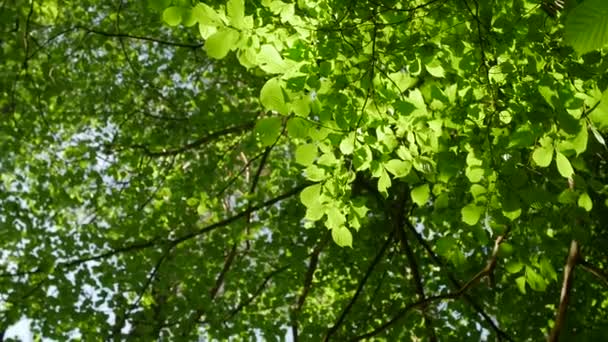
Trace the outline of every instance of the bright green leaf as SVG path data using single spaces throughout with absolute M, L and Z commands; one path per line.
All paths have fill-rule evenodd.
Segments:
M 480 218 L 482 213 L 484 212 L 484 208 L 483 208 L 472 203 L 467 205 L 461 209 L 462 221 L 469 225 L 476 225 Z
M 517 287 L 522 294 L 526 294 L 526 279 L 523 275 L 515 279 Z
M 346 218 L 342 211 L 338 207 L 334 206 L 330 206 L 327 210 L 326 212 L 327 216 L 326 226 L 330 229 L 336 229 L 342 227 L 345 223 L 346 222 Z
M 523 267 L 524 266 L 522 262 L 516 261 L 510 260 L 512 261 L 508 261 L 505 265 L 506 270 L 510 273 L 513 274 L 518 273 Z
M 387 162 L 384 165 L 387 171 L 394 175 L 394 176 L 399 178 L 407 176 L 410 172 L 412 167 L 412 163 L 407 161 L 396 159 L 392 159 Z
M 389 176 L 385 169 L 381 169 L 379 178 L 378 183 L 378 190 L 385 198 L 388 197 L 388 189 L 391 185 L 391 181 Z
M 578 206 L 583 208 L 587 211 L 590 212 L 593 206 L 593 203 L 590 197 L 587 192 L 584 192 L 579 196 L 578 201 Z
M 259 53 L 257 57 L 257 60 L 261 69 L 270 74 L 274 74 L 283 73 L 286 71 L 287 65 L 277 50 L 274 46 L 269 44 L 264 44 L 261 48 Z
M 244 0 L 228 0 L 226 7 L 228 17 L 230 20 L 233 27 L 239 28 L 243 28 L 243 21 L 245 14 L 245 7 Z
M 354 149 L 354 143 L 355 141 L 354 134 L 349 134 L 344 137 L 341 142 L 339 148 L 342 153 L 346 155 L 352 154 Z
M 428 184 L 424 184 L 417 187 L 411 190 L 411 196 L 413 201 L 419 206 L 424 206 L 427 202 L 430 196 L 430 189 Z
M 317 156 L 317 147 L 313 144 L 306 144 L 298 147 L 295 152 L 295 159 L 297 163 L 302 165 L 307 166 L 313 163 Z
M 343 226 L 339 226 L 341 227 L 333 228 L 331 231 L 332 237 L 334 241 L 338 246 L 343 247 L 351 247 L 352 249 L 352 235 L 349 229 Z
M 227 54 L 230 50 L 234 48 L 239 38 L 239 33 L 233 29 L 227 28 L 223 28 L 217 32 L 212 35 L 205 41 L 204 48 L 208 56 L 212 58 L 219 59 L 223 59 Z
M 304 138 L 308 137 L 310 127 L 307 121 L 301 118 L 295 117 L 291 117 L 287 123 L 287 130 L 289 135 L 293 138 Z
M 571 178 L 574 173 L 574 171 L 569 161 L 566 156 L 565 156 L 561 153 L 557 151 L 556 152 L 556 158 L 557 168 L 560 174 L 565 178 Z
M 164 10 L 162 15 L 163 19 L 168 25 L 172 26 L 176 26 L 180 24 L 182 19 L 182 8 L 175 6 L 171 6 L 173 7 L 169 7 Z
M 207 5 L 203 3 L 199 2 L 193 9 L 193 15 L 200 24 L 206 26 L 215 27 L 219 27 L 223 26 L 223 21 L 218 13 L 214 9 Z
M 434 61 L 424 66 L 426 69 L 432 76 L 439 78 L 441 78 L 445 77 L 445 71 L 444 69 L 438 61 Z
M 263 106 L 268 110 L 273 110 L 285 115 L 287 114 L 287 108 L 283 93 L 282 88 L 280 81 L 276 78 L 272 78 L 268 80 L 262 88 L 260 94 L 260 100 Z
M 540 146 L 535 149 L 532 155 L 532 157 L 535 163 L 540 167 L 545 167 L 549 166 L 552 160 L 552 158 L 554 150 L 551 146 L 545 146 L 547 147 Z
M 320 184 L 315 184 L 307 187 L 303 189 L 300 193 L 300 199 L 303 204 L 307 207 L 312 207 L 320 201 L 322 185 Z

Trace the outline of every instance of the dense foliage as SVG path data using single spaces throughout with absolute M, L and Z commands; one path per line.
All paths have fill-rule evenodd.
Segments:
M 317 0 L 139 1 L 4 0 L 0 6 L 0 332 L 26 316 L 36 335 L 55 339 L 110 340 L 355 340 L 399 341 L 416 340 L 554 340 L 608 341 L 608 169 L 605 136 L 608 130 L 608 56 L 602 48 L 608 41 L 608 2 L 601 0 L 569 1 L 511 0 Z

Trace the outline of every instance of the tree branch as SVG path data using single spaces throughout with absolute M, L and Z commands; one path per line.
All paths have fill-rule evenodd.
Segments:
M 361 293 L 369 277 L 377 265 L 380 261 L 393 240 L 394 238 L 394 231 L 392 231 L 384 244 L 368 268 L 363 277 L 360 281 L 358 285 L 357 289 L 350 301 L 347 305 L 342 312 L 340 316 L 333 326 L 329 328 L 323 341 L 329 341 L 330 337 L 335 333 L 342 323 L 350 310 Z
M 590 273 L 599 279 L 603 284 L 605 286 L 608 288 L 608 274 L 607 274 L 602 270 L 594 266 L 585 260 L 581 259 L 578 264 L 586 271 Z
M 252 295 L 244 301 L 237 305 L 235 309 L 231 311 L 229 315 L 225 317 L 222 321 L 225 322 L 230 320 L 244 308 L 250 304 L 263 292 L 266 285 L 274 276 L 286 270 L 292 266 L 290 265 L 286 265 L 276 269 L 268 274 L 264 279 L 262 283 Z
M 569 251 L 567 262 L 564 271 L 564 275 L 560 298 L 560 303 L 558 308 L 554 325 L 548 339 L 549 342 L 556 342 L 559 340 L 559 336 L 565 322 L 566 313 L 570 295 L 573 279 L 573 271 L 579 259 L 579 246 L 577 240 L 572 240 Z
M 137 144 L 127 146 L 128 148 L 139 149 L 143 151 L 146 156 L 151 157 L 157 157 L 174 156 L 199 147 L 214 140 L 226 135 L 236 133 L 240 133 L 252 128 L 256 123 L 252 121 L 238 126 L 234 126 L 218 131 L 212 133 L 175 149 L 165 149 L 158 151 L 151 150 L 147 145 Z
M 405 216 L 408 211 L 406 210 L 407 200 L 409 193 L 408 189 L 406 188 L 397 200 L 394 212 L 395 230 L 397 232 L 397 236 L 406 255 L 414 284 L 418 298 L 423 301 L 426 299 L 424 288 L 420 274 L 420 269 L 413 251 L 410 245 L 404 229 L 406 218 Z M 422 311 L 425 325 L 429 334 L 429 340 L 433 342 L 438 340 L 432 325 L 432 318 L 424 307 Z
M 193 44 L 189 43 L 175 42 L 168 41 L 161 39 L 150 37 L 135 35 L 124 33 L 119 33 L 109 32 L 91 28 L 86 27 L 78 25 L 76 28 L 86 32 L 104 36 L 108 37 L 119 38 L 124 38 L 147 41 L 164 45 L 180 47 L 195 49 L 203 47 L 204 43 Z
M 295 308 L 292 313 L 292 333 L 294 342 L 298 342 L 298 325 L 297 318 L 304 304 L 312 285 L 314 273 L 317 268 L 318 263 L 319 259 L 319 255 L 329 239 L 329 230 L 325 238 L 316 246 L 311 255 L 309 265 L 306 273 L 303 287 Z

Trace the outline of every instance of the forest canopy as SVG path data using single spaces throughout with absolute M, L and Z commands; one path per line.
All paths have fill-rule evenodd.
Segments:
M 26 318 L 36 339 L 111 341 L 283 340 L 304 341 L 471 341 L 608 340 L 608 84 L 608 2 L 603 0 L 323 0 L 134 1 L 0 0 L 0 342 L 8 328 Z

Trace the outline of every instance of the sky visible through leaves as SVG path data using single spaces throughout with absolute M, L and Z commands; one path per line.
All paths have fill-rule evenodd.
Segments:
M 330 0 L 126 1 L 0 0 L 0 304 L 0 337 L 26 340 L 191 341 L 203 340 L 423 341 L 599 341 L 608 339 L 608 145 L 608 2 L 601 0 L 410 0 Z M 14 337 L 16 330 L 31 337 Z

